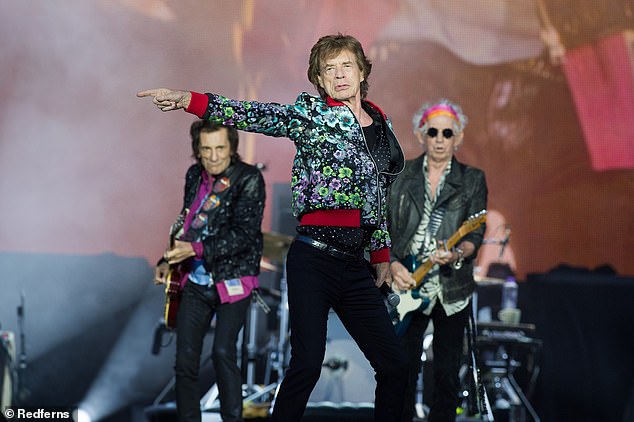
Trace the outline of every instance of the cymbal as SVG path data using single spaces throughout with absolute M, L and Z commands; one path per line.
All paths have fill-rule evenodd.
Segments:
M 278 261 L 283 261 L 285 254 L 293 240 L 292 236 L 271 232 L 263 232 L 263 256 L 271 260 Z

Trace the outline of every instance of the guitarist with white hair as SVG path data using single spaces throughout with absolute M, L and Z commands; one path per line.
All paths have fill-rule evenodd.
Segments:
M 421 365 L 423 335 L 431 319 L 434 327 L 433 352 L 434 393 L 429 418 L 431 422 L 454 421 L 459 403 L 459 370 L 462 362 L 464 333 L 468 323 L 471 310 L 471 297 L 474 290 L 473 265 L 485 231 L 484 223 L 487 203 L 487 186 L 483 171 L 459 162 L 453 155 L 462 144 L 467 119 L 459 106 L 447 100 L 424 104 L 413 116 L 414 134 L 424 150 L 422 155 L 406 162 L 405 169 L 390 188 L 388 200 L 388 227 L 393 240 L 390 267 L 393 279 L 393 288 L 401 296 L 403 305 L 414 303 L 413 307 L 404 311 L 399 307 L 400 320 L 396 328 L 409 361 L 409 373 L 402 421 L 410 422 L 414 419 L 416 384 Z

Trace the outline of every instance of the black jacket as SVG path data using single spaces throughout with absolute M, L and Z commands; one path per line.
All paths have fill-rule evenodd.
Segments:
M 407 161 L 404 170 L 390 188 L 388 196 L 388 226 L 392 240 L 391 260 L 400 260 L 408 255 L 408 246 L 422 218 L 425 191 L 423 171 L 423 154 L 416 159 Z M 443 219 L 436 235 L 437 240 L 448 239 L 461 225 L 465 220 L 481 211 L 486 210 L 487 202 L 487 187 L 484 173 L 479 169 L 462 164 L 453 157 L 450 172 L 445 179 L 445 183 L 434 208 L 447 204 Z M 465 299 L 472 293 L 475 287 L 473 276 L 473 262 L 484 237 L 485 223 L 462 238 L 476 245 L 476 252 L 465 260 L 464 265 L 457 271 L 450 265 L 441 266 L 440 277 L 444 299 L 449 303 Z
M 220 205 L 207 211 L 209 235 L 202 240 L 204 251 L 203 256 L 205 268 L 212 276 L 214 280 L 224 280 L 249 275 L 258 275 L 263 245 L 261 225 L 265 200 L 265 185 L 261 172 L 254 166 L 239 161 L 232 164 L 218 177 L 229 177 L 230 187 L 218 194 Z M 196 197 L 204 169 L 201 165 L 196 164 L 187 169 L 183 210 L 190 207 Z

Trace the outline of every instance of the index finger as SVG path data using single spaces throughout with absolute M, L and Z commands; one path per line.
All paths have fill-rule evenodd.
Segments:
M 161 94 L 162 93 L 162 89 L 149 89 L 151 90 L 146 90 L 138 92 L 136 95 L 138 97 L 143 97 L 150 96 L 155 97 Z

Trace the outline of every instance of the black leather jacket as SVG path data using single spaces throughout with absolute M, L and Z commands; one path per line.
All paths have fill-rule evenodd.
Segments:
M 408 255 L 408 246 L 421 220 L 425 194 L 423 170 L 423 155 L 407 162 L 404 170 L 390 188 L 388 196 L 388 226 L 392 240 L 391 261 L 400 260 Z M 445 183 L 436 203 L 436 208 L 443 204 L 448 204 L 443 219 L 436 235 L 437 240 L 447 239 L 471 216 L 487 208 L 487 187 L 484 173 L 479 169 L 462 164 L 453 157 L 450 172 L 445 179 Z M 449 303 L 465 299 L 475 290 L 473 275 L 473 263 L 484 236 L 485 224 L 462 238 L 476 245 L 476 252 L 465 260 L 463 266 L 456 271 L 452 265 L 441 266 L 440 277 L 444 299 Z
M 231 186 L 218 195 L 220 199 L 220 205 L 207 211 L 209 235 L 202 240 L 204 250 L 203 255 L 206 270 L 211 273 L 214 280 L 224 280 L 243 276 L 259 274 L 263 243 L 261 228 L 265 198 L 265 185 L 261 172 L 254 166 L 239 161 L 231 164 L 219 177 L 229 177 Z M 189 208 L 196 197 L 204 169 L 200 164 L 194 164 L 188 170 L 186 176 L 184 203 L 183 209 Z

